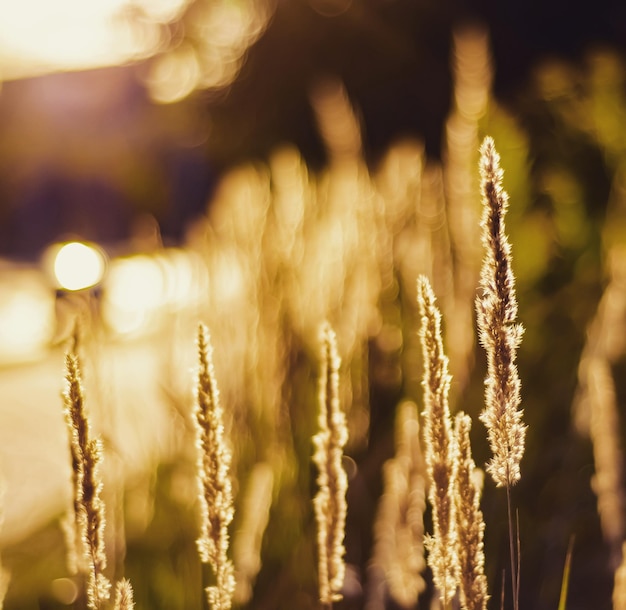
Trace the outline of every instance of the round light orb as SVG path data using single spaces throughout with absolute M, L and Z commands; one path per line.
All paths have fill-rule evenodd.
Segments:
M 54 259 L 54 275 L 60 288 L 70 291 L 77 291 L 93 287 L 101 281 L 105 270 L 105 258 L 101 250 L 96 247 L 80 242 L 69 242 L 60 247 Z

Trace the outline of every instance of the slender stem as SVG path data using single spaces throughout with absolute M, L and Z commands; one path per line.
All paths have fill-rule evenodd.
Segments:
M 520 530 L 519 523 L 519 511 L 520 510 L 516 509 L 516 541 L 517 563 L 517 570 L 516 574 L 517 579 L 516 588 L 516 599 L 519 605 L 520 580 L 521 558 Z
M 568 594 L 568 590 L 570 578 L 571 563 L 573 551 L 574 539 L 574 535 L 571 535 L 569 542 L 564 566 L 558 610 L 565 610 L 566 608 Z
M 450 610 L 449 604 L 450 600 L 448 600 L 447 595 L 447 590 L 444 588 L 442 596 L 442 604 L 443 610 Z M 445 555 L 443 559 L 443 563 L 444 567 L 443 574 L 448 574 L 450 569 L 448 560 L 449 556 Z
M 514 540 L 512 515 L 510 486 L 508 483 L 506 486 L 508 515 L 509 539 L 511 570 L 511 579 L 514 610 L 519 610 L 518 597 L 518 567 L 516 563 L 515 545 Z

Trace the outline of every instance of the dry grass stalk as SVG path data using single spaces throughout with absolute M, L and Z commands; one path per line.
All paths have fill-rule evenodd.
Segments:
M 586 331 L 586 342 L 580 359 L 578 371 L 578 386 L 574 400 L 573 409 L 574 420 L 577 430 L 585 436 L 589 436 L 592 407 L 589 397 L 589 374 L 588 365 L 596 359 L 603 359 L 610 365 L 616 362 L 625 351 L 624 338 L 624 326 L 626 318 L 626 245 L 613 245 L 606 256 L 609 276 L 609 281 L 604 290 L 595 314 Z M 615 219 L 610 218 L 606 222 L 621 226 Z
M 312 437 L 315 449 L 313 459 L 318 469 L 317 483 L 319 488 L 313 502 L 317 526 L 319 595 L 322 603 L 332 608 L 332 602 L 342 600 L 341 592 L 345 575 L 344 548 L 345 526 L 347 510 L 346 495 L 348 483 L 346 473 L 342 465 L 343 449 L 348 439 L 348 433 L 345 416 L 340 407 L 339 394 L 339 374 L 340 360 L 337 348 L 336 336 L 330 325 L 324 324 L 322 331 L 322 342 L 321 365 L 318 390 L 318 416 L 319 432 Z
M 195 418 L 198 455 L 197 459 L 199 496 L 201 511 L 201 534 L 197 541 L 198 550 L 202 562 L 211 565 L 217 584 L 206 588 L 207 597 L 211 610 L 227 610 L 231 608 L 235 585 L 233 564 L 228 558 L 229 539 L 228 528 L 233 518 L 234 513 L 231 482 L 229 473 L 232 454 L 224 439 L 223 413 L 219 399 L 219 394 L 215 378 L 212 357 L 212 348 L 208 331 L 205 325 L 199 324 L 197 341 L 199 364 L 197 381 Z
M 260 462 L 254 466 L 250 475 L 245 496 L 240 509 L 241 520 L 233 546 L 233 555 L 236 574 L 235 604 L 244 605 L 248 603 L 252 597 L 254 582 L 261 568 L 262 563 L 261 554 L 263 538 L 269 521 L 275 482 L 272 467 L 268 462 Z
M 419 442 L 419 425 L 417 407 L 414 402 L 406 401 L 399 406 L 396 418 L 396 455 L 386 462 L 384 468 L 384 492 L 381 498 L 378 513 L 374 527 L 375 542 L 373 560 L 383 571 L 389 594 L 402 608 L 414 608 L 420 594 L 426 587 L 422 574 L 426 566 L 423 547 L 424 533 L 423 515 L 425 508 L 425 466 Z
M 9 586 L 11 578 L 11 573 L 4 566 L 0 566 L 0 610 L 3 610 L 4 606 L 4 602 Z
M 524 452 L 526 427 L 522 422 L 522 410 L 518 409 L 521 400 L 520 391 L 520 381 L 515 363 L 517 349 L 522 339 L 523 327 L 517 323 L 517 304 L 515 292 L 515 281 L 511 265 L 511 249 L 505 230 L 504 217 L 508 207 L 508 196 L 502 187 L 502 171 L 499 164 L 500 160 L 492 138 L 486 136 L 481 147 L 480 172 L 483 203 L 482 240 L 485 252 L 480 279 L 481 294 L 476 299 L 477 320 L 480 341 L 487 354 L 487 376 L 485 382 L 485 407 L 480 417 L 487 429 L 489 442 L 494 455 L 486 468 L 498 487 L 505 486 L 507 493 L 507 500 L 512 589 L 514 608 L 518 609 L 519 591 L 519 541 L 516 554 L 514 540 L 519 540 L 519 534 L 514 537 L 510 488 L 521 478 L 520 463 Z
M 102 451 L 99 439 L 91 439 L 89 423 L 85 409 L 80 369 L 77 356 L 69 352 L 66 356 L 66 375 L 67 387 L 64 397 L 66 421 L 69 427 L 74 487 L 74 506 L 77 540 L 82 558 L 78 565 L 86 565 L 86 590 L 88 607 L 93 610 L 99 610 L 110 595 L 110 582 L 104 573 L 106 566 L 106 558 L 104 544 L 105 510 L 101 498 L 102 484 L 99 472 Z
M 598 512 L 604 537 L 611 548 L 613 567 L 619 564 L 622 544 L 624 537 L 624 501 L 622 468 L 623 456 L 619 435 L 620 424 L 614 382 L 609 364 L 604 358 L 592 357 L 586 365 L 587 377 L 587 391 L 590 407 L 590 431 L 593 447 L 595 474 L 592 480 L 592 486 L 597 498 Z
M 578 386 L 573 407 L 575 423 L 579 432 L 590 437 L 593 445 L 595 473 L 591 483 L 598 500 L 598 511 L 604 537 L 611 548 L 611 561 L 614 568 L 619 564 L 622 544 L 626 527 L 624 520 L 624 508 L 626 504 L 623 489 L 623 453 L 618 432 L 620 428 L 620 417 L 615 395 L 616 391 L 611 366 L 624 352 L 623 331 L 626 308 L 626 251 L 623 245 L 613 245 L 607 255 L 610 280 L 605 288 L 593 319 L 587 330 L 587 340 L 578 366 Z
M 521 421 L 522 411 L 517 409 L 520 403 L 520 383 L 515 362 L 517 349 L 521 341 L 523 328 L 515 322 L 517 315 L 517 304 L 514 285 L 515 281 L 511 266 L 511 248 L 505 232 L 504 218 L 508 205 L 508 195 L 502 188 L 502 171 L 499 165 L 500 158 L 490 137 L 486 137 L 482 145 L 480 166 L 482 182 L 481 187 L 484 208 L 482 220 L 482 237 L 485 253 L 480 280 L 481 293 L 476 302 L 478 328 L 481 342 L 487 353 L 487 375 L 485 383 L 485 408 L 480 417 L 486 426 L 493 457 L 486 469 L 498 486 L 513 486 L 520 478 L 520 462 L 524 452 L 526 428 Z
M 362 140 L 359 122 L 342 82 L 332 79 L 327 79 L 316 83 L 313 89 L 311 97 L 312 106 L 315 113 L 320 134 L 328 152 L 332 160 L 336 161 L 359 158 L 362 153 Z
M 123 579 L 117 583 L 116 590 L 114 610 L 134 610 L 135 604 L 134 606 L 133 590 L 130 581 L 126 579 Z
M 469 610 L 486 610 L 489 597 L 487 593 L 487 581 L 484 571 L 484 560 L 483 538 L 485 526 L 480 506 L 481 491 L 475 480 L 476 467 L 472 457 L 470 441 L 471 418 L 466 413 L 457 413 L 455 420 L 455 439 L 457 448 L 454 498 L 457 529 L 457 549 L 459 564 L 460 599 L 462 608 Z
M 432 570 L 434 583 L 441 595 L 444 608 L 449 604 L 456 592 L 458 563 L 456 552 L 456 537 L 453 495 L 454 491 L 453 482 L 454 446 L 448 400 L 450 377 L 448 373 L 448 360 L 444 353 L 441 335 L 441 315 L 435 303 L 435 297 L 429 282 L 425 276 L 419 276 L 418 281 L 418 302 L 421 319 L 420 336 L 423 351 L 424 367 L 423 387 L 424 391 L 424 420 L 425 460 L 430 481 L 428 497 L 433 509 L 433 536 L 427 539 L 428 563 Z
M 2 610 L 4 606 L 4 602 L 11 578 L 11 572 L 0 562 L 0 610 Z M 4 483 L 0 483 L 0 505 L 4 506 L 5 488 Z M 4 516 L 2 511 L 0 511 L 0 524 L 4 521 Z
M 445 157 L 444 174 L 448 224 L 453 256 L 454 292 L 445 300 L 446 334 L 453 339 L 446 344 L 457 395 L 466 387 L 474 362 L 475 335 L 473 331 L 474 300 L 481 259 L 479 232 L 480 201 L 477 195 L 475 169 L 477 157 L 479 121 L 486 111 L 492 78 L 492 72 L 488 34 L 485 28 L 473 25 L 455 28 L 453 35 L 452 60 L 454 103 L 445 126 Z
M 622 547 L 622 560 L 614 575 L 614 582 L 612 598 L 613 604 L 613 610 L 626 610 L 626 543 L 624 543 Z

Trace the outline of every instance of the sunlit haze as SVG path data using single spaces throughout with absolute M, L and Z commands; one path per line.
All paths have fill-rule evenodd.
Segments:
M 20 2 L 7 2 L 0 2 L 0 82 L 57 72 L 83 70 L 130 63 L 170 50 L 171 41 L 162 27 L 182 17 L 189 3 L 184 0 L 159 0 L 153 3 L 142 0 L 62 0 L 52 3 L 41 0 L 24 0 Z M 221 1 L 198 6 L 188 35 L 203 42 L 197 49 L 184 44 L 157 61 L 147 79 L 148 87 L 156 101 L 171 102 L 180 99 L 198 87 L 220 87 L 229 84 L 236 75 L 245 51 L 264 29 L 270 13 L 265 2 L 225 2 Z
M 54 71 L 84 69 L 117 64 L 125 62 L 149 52 L 150 40 L 133 35 L 122 16 L 131 4 L 128 0 L 91 0 L 85 3 L 78 0 L 62 0 L 52 3 L 41 0 L 24 0 L 20 2 L 1 2 L 0 7 L 0 77 L 4 80 L 34 76 Z M 170 0 L 171 5 L 180 5 L 182 0 Z

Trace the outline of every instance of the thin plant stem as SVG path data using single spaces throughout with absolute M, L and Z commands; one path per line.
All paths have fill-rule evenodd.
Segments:
M 518 582 L 518 565 L 516 565 L 516 557 L 514 540 L 511 501 L 510 485 L 508 483 L 506 486 L 508 520 L 510 557 L 511 567 L 511 580 L 514 610 L 518 610 L 519 606 L 518 599 L 519 595 Z
M 572 557 L 575 538 L 573 534 L 570 538 L 567 551 L 562 579 L 559 603 L 558 610 L 566 610 L 566 608 L 568 593 Z
M 517 577 L 516 598 L 519 604 L 520 581 L 521 561 L 521 545 L 520 536 L 519 515 L 519 511 L 520 510 L 516 509 L 516 539 L 517 561 L 517 569 L 516 573 Z

